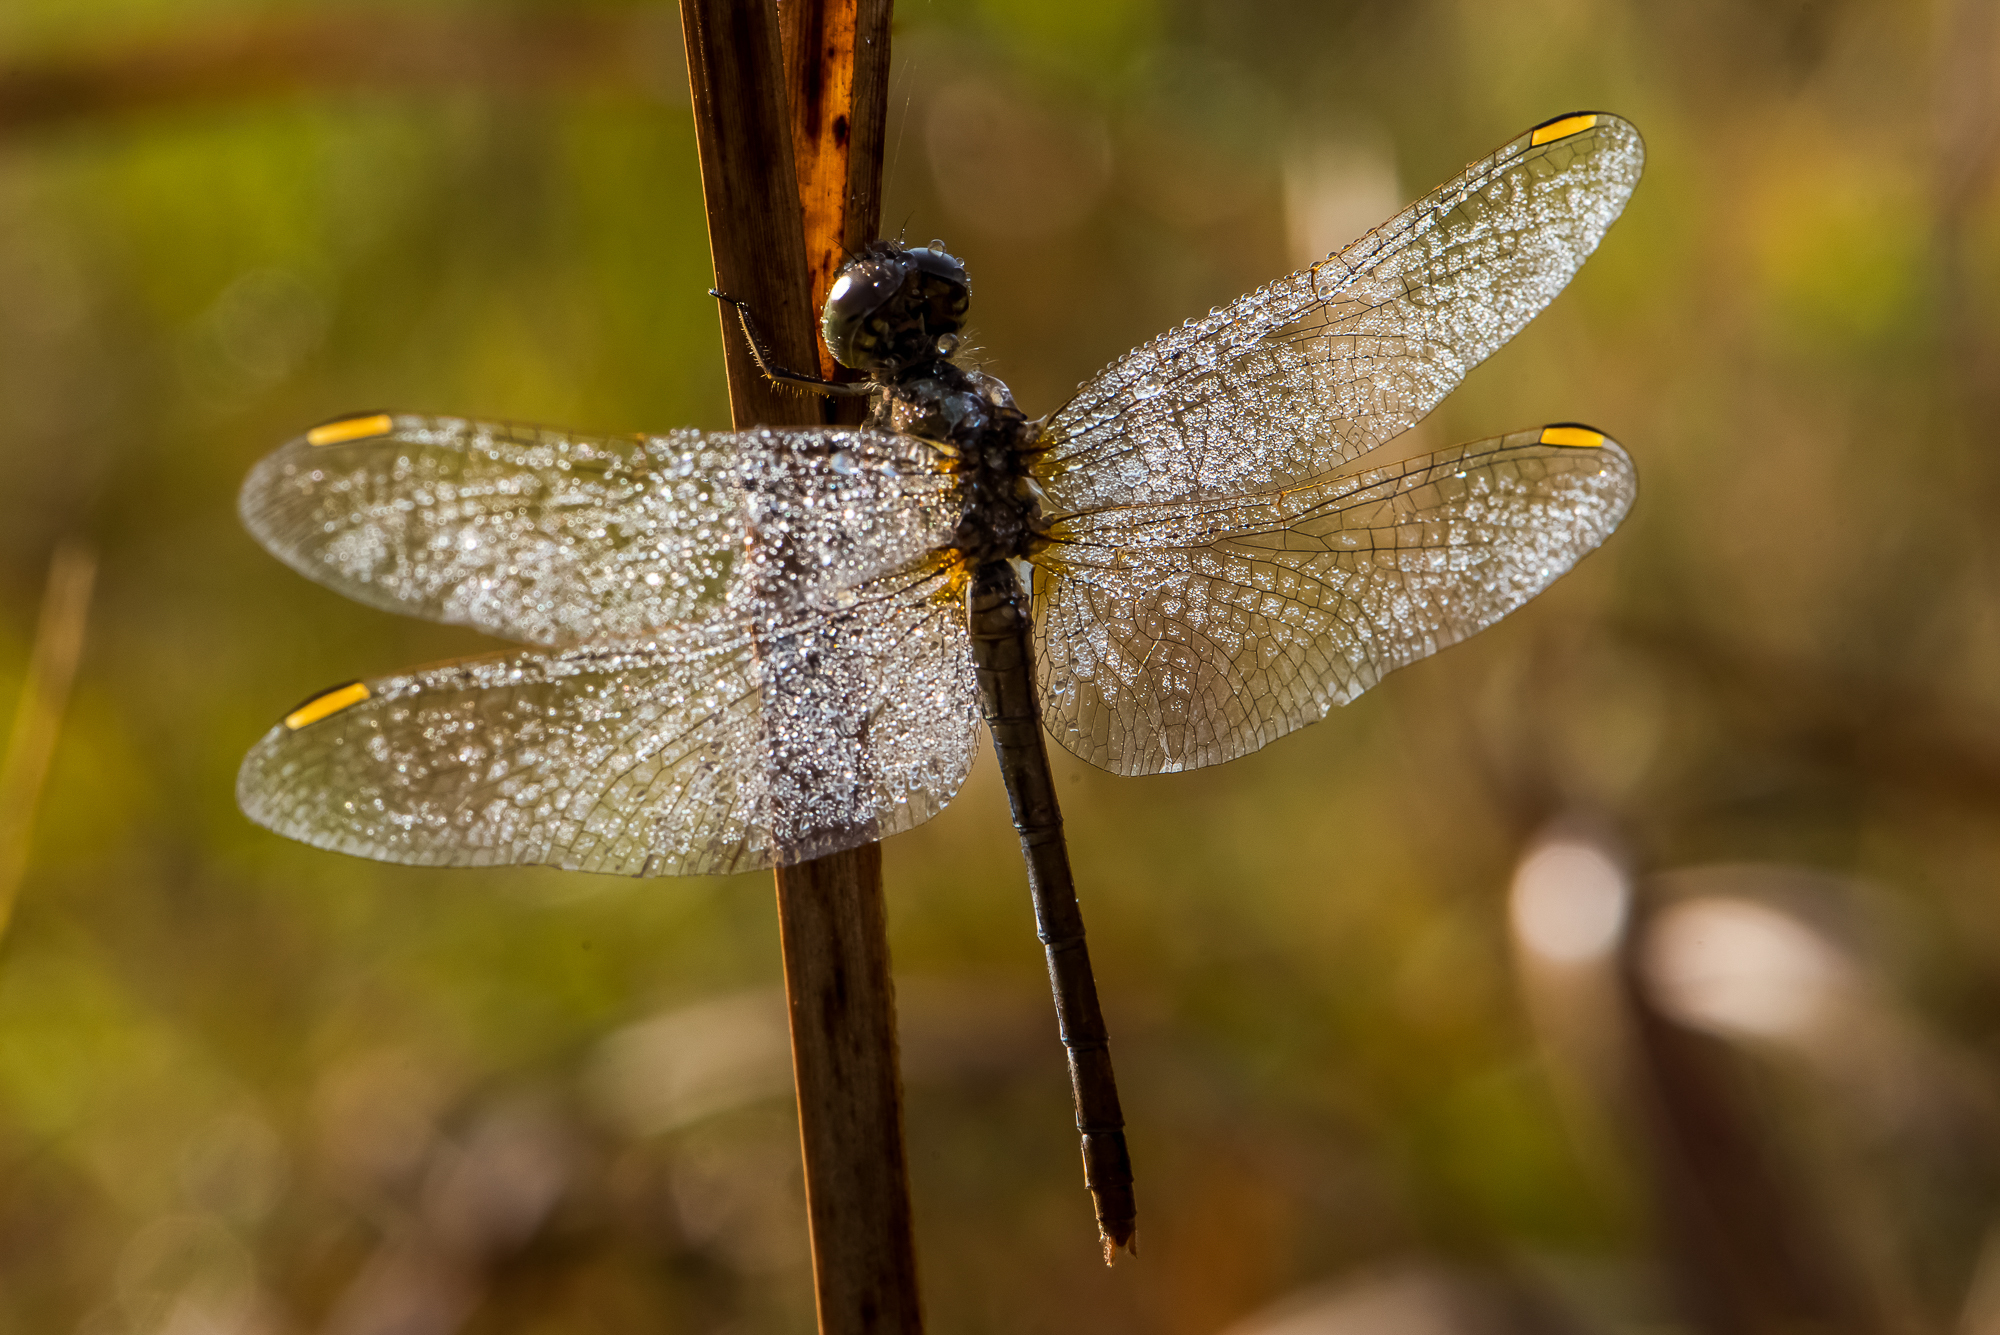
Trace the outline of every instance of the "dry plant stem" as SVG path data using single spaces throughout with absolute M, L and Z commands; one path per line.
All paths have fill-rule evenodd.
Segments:
M 10 924 L 26 864 L 33 819 L 52 759 L 83 642 L 97 558 L 88 548 L 67 544 L 59 548 L 52 562 L 29 665 L 4 757 L 0 759 L 0 936 Z
M 779 870 L 777 892 L 807 1188 L 819 1324 L 822 1335 L 915 1335 L 922 1330 L 903 1133 L 895 1019 L 877 845 Z M 844 228 L 874 224 L 821 209 L 809 235 L 803 226 L 777 17 L 767 0 L 683 0 L 682 15 L 717 286 L 756 310 L 775 355 L 785 366 L 812 367 L 818 356 L 807 257 L 841 249 Z M 783 391 L 759 373 L 727 307 L 719 307 L 735 424 L 814 425 L 831 420 L 827 401 Z M 800 60 L 789 72 L 821 89 L 851 89 L 863 81 L 840 64 L 854 62 L 854 42 L 836 37 L 797 42 Z M 878 152 L 872 163 L 840 163 L 838 176 L 879 178 L 879 124 L 871 135 Z M 851 20 L 798 29 L 802 34 L 856 30 Z M 834 170 L 814 137 L 814 172 Z M 834 120 L 857 115 L 835 109 L 822 118 L 831 139 Z M 885 5 L 879 57 L 887 57 Z
M 882 155 L 885 136 L 892 0 L 785 0 L 780 15 L 795 162 L 806 241 L 812 312 L 820 310 L 843 262 L 879 235 Z M 822 343 L 817 345 L 820 373 L 825 379 L 856 379 L 858 374 L 838 366 Z M 846 405 L 849 419 L 858 422 L 866 406 Z
M 780 364 L 805 368 L 816 364 L 816 345 L 787 106 L 781 81 L 780 39 L 770 0 L 682 0 L 682 17 L 716 288 L 751 306 Z M 820 401 L 777 386 L 761 374 L 739 330 L 734 312 L 718 302 L 716 310 L 725 356 L 733 420 L 738 429 L 759 425 L 817 425 L 823 422 Z
M 793 141 L 815 310 L 820 308 L 843 261 L 880 234 L 881 154 L 885 140 L 891 9 L 890 0 L 785 0 L 781 12 Z M 1121 1248 L 1136 1254 L 1136 1216 L 1129 1159 L 1108 1047 L 1067 859 L 1060 842 L 1060 818 L 1053 790 L 1042 788 L 1029 797 L 1022 836 L 1036 907 L 1038 933 L 1046 943 L 1051 979 L 1066 978 L 1055 996 L 1079 1000 L 1074 1009 L 1059 1010 L 1060 1032 L 1069 1054 L 1087 1185 L 1091 1189 L 1107 1265 Z M 1038 707 L 1032 697 L 1014 703 L 1011 737 L 1006 723 L 988 716 L 1003 769 L 1030 749 L 1042 760 L 1022 772 L 1048 776 Z M 861 421 L 866 403 L 841 399 L 831 420 Z M 822 343 L 819 349 L 821 374 L 830 380 L 855 378 L 834 363 Z M 1008 783 L 1010 796 L 1034 787 L 1026 777 Z M 1015 654 L 1029 654 L 1025 619 Z
M 894 1002 L 890 979 L 879 844 L 782 869 L 778 874 L 780 921 L 807 1179 L 819 1328 L 823 1335 L 919 1335 L 923 1329 L 903 1133 Z

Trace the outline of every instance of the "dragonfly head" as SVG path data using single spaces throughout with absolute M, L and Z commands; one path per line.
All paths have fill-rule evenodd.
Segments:
M 969 284 L 963 265 L 935 242 L 930 247 L 908 248 L 878 240 L 844 266 L 832 285 L 822 316 L 822 333 L 830 353 L 844 366 L 878 375 L 891 375 L 922 362 L 947 355 L 955 345 L 969 304 Z

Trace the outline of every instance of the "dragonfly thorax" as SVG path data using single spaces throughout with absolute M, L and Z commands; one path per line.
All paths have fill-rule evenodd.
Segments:
M 945 468 L 955 476 L 962 515 L 951 544 L 956 554 L 972 565 L 1027 556 L 1039 545 L 1041 510 L 1028 481 L 1028 459 L 1039 429 L 1018 410 L 1005 383 L 982 372 L 937 359 L 909 368 L 903 375 L 881 382 L 869 424 L 875 428 L 937 444 Z

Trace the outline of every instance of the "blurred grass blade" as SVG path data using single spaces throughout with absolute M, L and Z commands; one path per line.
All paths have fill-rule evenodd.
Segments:
M 682 100 L 678 30 L 669 8 L 641 7 L 628 12 L 523 14 L 399 14 L 385 8 L 363 13 L 314 13 L 190 24 L 147 41 L 106 44 L 98 48 L 38 55 L 9 52 L 0 61 L 0 136 L 111 116 L 140 116 L 178 107 L 261 101 L 315 92 L 447 95 L 465 90 L 500 89 L 508 92 L 626 94 L 665 104 Z
M 97 563 L 96 553 L 86 545 L 71 542 L 58 548 L 52 561 L 27 672 L 4 756 L 0 758 L 0 938 L 10 924 L 26 862 L 34 817 L 53 756 L 83 642 Z

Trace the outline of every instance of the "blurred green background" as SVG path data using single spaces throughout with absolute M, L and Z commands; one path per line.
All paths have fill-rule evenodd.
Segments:
M 885 226 L 947 241 L 973 274 L 975 342 L 1033 414 L 1130 346 L 1338 246 L 1531 124 L 1578 107 L 1618 110 L 1648 136 L 1648 171 L 1626 214 L 1568 292 L 1417 429 L 1433 447 L 1568 418 L 1609 430 L 1638 461 L 1641 500 L 1605 549 L 1512 619 L 1249 759 L 1192 775 L 1119 781 L 1062 758 L 1057 766 L 1139 1173 L 1142 1256 L 1107 1271 L 1098 1258 L 1024 882 L 990 759 L 944 816 L 885 847 L 925 1298 L 933 1330 L 967 1332 L 2000 1331 L 2000 662 L 2000 360 L 2000 7 L 1991 0 L 1493 0 L 903 0 L 897 18 Z M 677 12 L 669 5 L 344 4 L 329 0 L 8 0 L 0 19 L 0 710 L 24 693 L 51 559 L 67 543 L 99 562 L 73 697 L 16 720 L 0 862 L 27 852 L 0 966 L 0 1331 L 101 1335 L 810 1330 L 812 1302 L 769 877 L 636 883 L 534 871 L 441 873 L 367 864 L 284 843 L 236 813 L 234 767 L 271 720 L 319 686 L 478 649 L 478 637 L 350 605 L 265 557 L 235 522 L 234 491 L 252 461 L 311 422 L 378 405 L 620 431 L 728 424 Z M 28 754 L 37 719 L 60 722 L 44 783 Z

